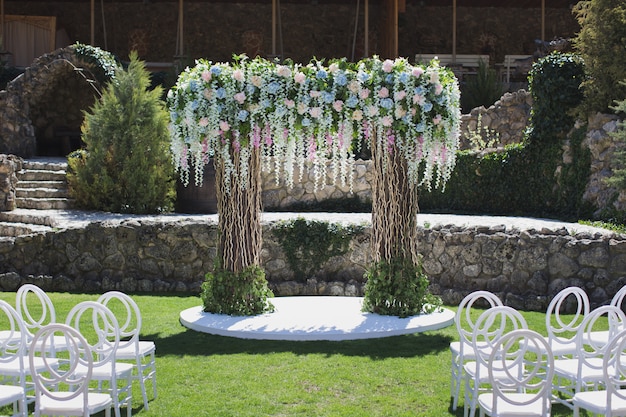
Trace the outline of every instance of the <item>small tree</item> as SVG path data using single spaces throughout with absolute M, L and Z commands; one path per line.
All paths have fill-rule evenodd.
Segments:
M 619 85 L 619 81 L 626 79 L 626 52 L 624 48 L 626 36 L 626 3 L 622 0 L 588 0 L 578 2 L 574 10 L 581 28 L 575 40 L 575 47 L 583 58 L 589 78 L 583 85 L 585 93 L 585 100 L 582 106 L 582 110 L 585 116 L 590 112 L 607 112 L 616 100 L 626 99 L 626 84 Z
M 85 116 L 82 128 L 82 139 L 87 147 L 70 155 L 68 179 L 71 195 L 79 206 L 90 209 L 129 213 L 155 213 L 168 211 L 172 209 L 175 192 L 169 144 L 168 114 L 160 97 L 162 93 L 160 86 L 149 91 L 150 79 L 144 65 L 133 51 L 128 70 L 118 69 L 114 78 L 107 86 L 102 97 Z

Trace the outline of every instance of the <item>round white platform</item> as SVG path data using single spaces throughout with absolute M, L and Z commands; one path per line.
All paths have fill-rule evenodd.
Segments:
M 315 296 L 273 297 L 271 301 L 275 308 L 275 312 L 254 316 L 231 316 L 203 312 L 202 306 L 194 307 L 180 312 L 180 323 L 193 330 L 218 335 L 249 339 L 284 340 L 302 341 L 311 340 L 347 340 L 385 337 L 405 334 L 416 333 L 443 328 L 452 324 L 454 320 L 454 312 L 445 308 L 440 312 L 403 318 L 361 312 L 363 297 Z

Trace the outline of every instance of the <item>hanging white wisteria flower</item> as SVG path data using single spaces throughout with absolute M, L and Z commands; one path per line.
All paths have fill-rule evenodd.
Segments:
M 201 60 L 180 74 L 177 83 L 168 93 L 168 103 L 171 116 L 171 147 L 175 166 L 186 184 L 192 170 L 196 183 L 201 183 L 203 167 L 211 157 L 223 158 L 227 176 L 247 172 L 247 167 L 235 167 L 233 160 L 246 164 L 249 158 L 235 158 L 235 154 L 259 149 L 263 156 L 263 170 L 275 170 L 276 178 L 284 178 L 288 185 L 293 186 L 295 171 L 301 172 L 308 162 L 315 172 L 316 187 L 322 186 L 328 166 L 334 182 L 351 185 L 355 149 L 363 145 L 379 149 L 386 153 L 400 152 L 407 161 L 409 181 L 427 186 L 444 186 L 454 166 L 460 131 L 460 97 L 457 80 L 450 70 L 433 62 L 428 66 L 413 66 L 405 59 L 381 60 L 376 57 L 351 64 L 344 60 L 333 61 L 327 66 L 320 62 L 312 62 L 306 66 L 290 63 L 280 64 L 260 58 L 250 59 L 240 55 L 231 63 L 217 63 Z

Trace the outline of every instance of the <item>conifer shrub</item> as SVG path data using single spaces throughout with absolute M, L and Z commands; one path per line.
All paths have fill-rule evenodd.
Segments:
M 114 77 L 107 85 L 102 97 L 89 111 L 84 113 L 84 120 L 81 130 L 85 148 L 71 154 L 68 158 L 68 179 L 71 195 L 75 200 L 76 205 L 82 208 L 115 212 L 145 214 L 171 211 L 175 194 L 175 182 L 169 147 L 168 114 L 161 98 L 162 92 L 160 87 L 149 90 L 150 78 L 144 64 L 138 58 L 136 53 L 131 53 L 128 70 L 118 68 Z

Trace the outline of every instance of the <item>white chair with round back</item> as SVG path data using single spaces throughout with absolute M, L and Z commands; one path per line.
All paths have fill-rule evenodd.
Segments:
M 0 309 L 4 312 L 5 316 L 0 319 L 1 326 L 4 330 L 2 331 L 3 337 L 0 341 L 0 353 L 8 352 L 6 358 L 0 357 L 0 368 L 3 365 L 10 365 L 15 357 L 10 352 L 24 352 L 25 338 L 19 322 L 19 317 L 13 308 L 6 302 L 0 300 Z M 0 406 L 13 405 L 13 413 L 10 417 L 15 417 L 20 416 L 27 417 L 26 392 L 24 387 L 21 381 L 15 385 L 0 385 Z M 12 376 L 9 376 L 10 380 L 14 380 L 16 382 Z
M 34 416 L 82 416 L 86 417 L 104 411 L 106 417 L 110 417 L 110 412 L 113 402 L 109 394 L 89 392 L 93 369 L 95 352 L 92 351 L 88 343 L 81 333 L 67 325 L 61 324 L 51 324 L 42 327 L 34 336 L 34 348 L 29 351 L 29 359 L 32 365 L 39 358 L 45 358 L 50 351 L 50 344 L 60 337 L 67 339 L 66 345 L 69 352 L 67 361 L 60 367 L 51 366 L 46 362 L 46 367 L 33 376 L 35 387 L 36 398 Z
M 514 308 L 507 306 L 495 306 L 482 313 L 477 320 L 472 336 L 472 346 L 475 353 L 476 359 L 465 363 L 463 367 L 465 383 L 465 393 L 464 416 L 474 417 L 477 408 L 479 395 L 483 392 L 491 390 L 490 384 L 493 378 L 498 378 L 508 382 L 509 376 L 507 372 L 489 373 L 489 359 L 497 345 L 498 340 L 509 331 L 528 328 L 524 317 Z
M 614 329 L 610 330 L 600 330 L 592 332 L 587 336 L 589 337 L 597 342 L 601 342 L 608 343 L 609 339 L 610 332 L 614 332 L 625 329 Z M 623 304 L 626 297 L 626 286 L 624 286 L 613 296 L 609 305 L 615 306 L 623 311 L 624 311 Z M 612 323 L 609 324 L 612 325 Z
M 545 417 L 550 415 L 551 409 L 551 398 L 554 357 L 546 340 L 539 334 L 529 329 L 518 329 L 505 334 L 496 342 L 488 360 L 488 378 L 492 391 L 480 394 L 478 400 L 481 417 L 486 414 L 492 417 Z M 533 346 L 533 353 L 527 348 Z M 541 352 L 538 356 L 535 352 Z
M 476 307 L 484 308 L 488 308 L 502 305 L 502 301 L 494 294 L 488 291 L 479 290 L 471 293 L 464 297 L 459 306 L 454 319 L 457 331 L 460 341 L 454 341 L 450 343 L 451 361 L 451 385 L 452 409 L 457 410 L 460 388 L 463 378 L 463 367 L 464 363 L 471 360 L 475 360 L 475 354 L 472 345 L 472 336 L 475 323 L 472 313 Z
M 67 317 L 66 324 L 85 336 L 90 348 L 98 356 L 94 360 L 91 375 L 92 380 L 98 381 L 97 392 L 108 393 L 112 397 L 114 410 L 116 417 L 120 417 L 120 410 L 122 406 L 127 406 L 127 416 L 130 417 L 132 413 L 132 377 L 133 365 L 128 363 L 122 363 L 115 360 L 116 351 L 120 343 L 119 324 L 114 314 L 104 305 L 95 301 L 83 301 L 72 308 Z M 76 373 L 82 376 L 88 372 L 88 368 L 79 364 Z
M 140 309 L 134 300 L 128 295 L 122 292 L 116 291 L 109 291 L 99 297 L 98 301 L 111 309 L 118 319 L 120 326 L 120 333 L 121 341 L 116 353 L 116 360 L 120 361 L 132 361 L 135 367 L 133 378 L 139 382 L 145 409 L 148 410 L 148 399 L 146 387 L 146 383 L 150 380 L 153 390 L 153 398 L 157 397 L 156 376 L 156 364 L 155 357 L 156 347 L 154 342 L 139 339 L 142 323 L 142 319 Z

